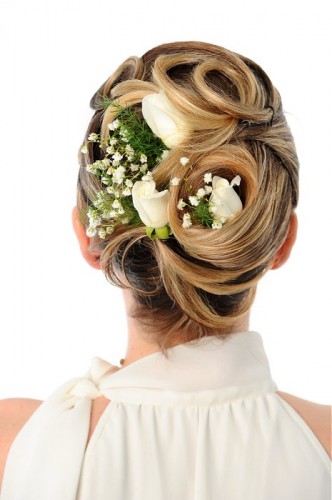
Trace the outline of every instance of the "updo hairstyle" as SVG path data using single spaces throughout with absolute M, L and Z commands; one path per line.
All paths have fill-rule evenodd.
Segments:
M 204 185 L 204 174 L 209 173 L 231 180 L 238 174 L 242 178 L 238 190 L 244 209 L 220 229 L 214 230 L 195 224 L 189 228 L 182 227 L 182 213 L 177 207 L 179 199 L 188 197 L 184 181 L 170 190 L 169 221 L 173 234 L 168 240 L 148 239 L 144 223 L 140 226 L 122 225 L 104 239 L 94 236 L 91 240 L 91 248 L 99 252 L 101 265 L 108 280 L 115 285 L 131 289 L 138 305 L 133 315 L 145 324 L 148 338 L 157 343 L 164 352 L 173 345 L 211 335 L 225 336 L 233 330 L 235 324 L 249 309 L 253 301 L 257 283 L 271 265 L 274 256 L 286 238 L 291 214 L 298 202 L 298 160 L 292 136 L 283 112 L 280 96 L 263 70 L 251 60 L 218 46 L 197 42 L 180 42 L 161 45 L 152 49 L 140 58 L 132 57 L 126 60 L 92 97 L 91 106 L 95 111 L 86 133 L 84 145 L 90 133 L 100 133 L 104 136 L 109 133 L 108 125 L 116 116 L 112 105 L 105 110 L 101 103 L 105 96 L 116 99 L 121 106 L 133 106 L 140 112 L 142 97 L 162 90 L 185 119 L 191 132 L 181 147 L 173 147 L 168 156 L 159 163 L 152 172 L 158 190 L 167 189 L 173 177 L 186 177 L 186 185 L 191 185 L 194 193 Z M 100 181 L 86 171 L 86 165 L 103 158 L 103 151 L 95 143 L 88 143 L 88 153 L 79 155 L 80 166 L 77 203 L 83 222 L 87 228 L 86 212 L 101 188 Z M 182 156 L 190 158 L 191 170 L 179 163 Z

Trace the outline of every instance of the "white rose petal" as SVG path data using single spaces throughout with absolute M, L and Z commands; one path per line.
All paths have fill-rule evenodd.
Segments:
M 189 130 L 181 115 L 168 99 L 166 95 L 162 90 L 158 93 L 150 94 L 144 97 L 142 101 L 142 113 L 145 120 L 152 131 L 156 136 L 160 138 L 167 147 L 172 148 L 177 146 L 187 138 Z
M 140 218 L 145 225 L 154 228 L 161 228 L 168 224 L 168 211 L 169 191 L 165 190 L 159 193 L 155 188 L 155 181 L 136 181 L 132 189 L 132 195 L 134 207 L 138 212 Z
M 212 193 L 210 199 L 210 210 L 214 215 L 214 220 L 219 220 L 223 218 L 228 218 L 233 217 L 242 210 L 243 206 L 240 198 L 231 185 L 239 185 L 240 181 L 239 176 L 235 177 L 231 183 L 226 179 L 214 175 L 212 183 Z

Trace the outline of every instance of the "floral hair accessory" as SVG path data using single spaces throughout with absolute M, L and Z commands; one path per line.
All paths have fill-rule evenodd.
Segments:
M 164 92 L 160 91 L 159 93 L 151 94 L 144 97 L 142 101 L 142 113 L 145 120 L 150 128 L 156 136 L 160 138 L 165 145 L 170 148 L 176 147 L 188 137 L 188 127 L 179 113 L 170 102 Z
M 92 132 L 88 137 L 88 141 L 81 149 L 82 154 L 89 155 L 89 143 L 99 144 L 103 158 L 85 166 L 87 171 L 98 178 L 100 182 L 100 189 L 87 211 L 89 222 L 86 234 L 90 237 L 97 235 L 103 239 L 119 225 L 145 225 L 147 235 L 151 238 L 167 239 L 172 234 L 168 219 L 169 191 L 186 180 L 174 176 L 163 190 L 158 191 L 153 176 L 153 170 L 169 153 L 168 145 L 184 139 L 183 128 L 179 129 L 174 120 L 170 134 L 172 117 L 164 117 L 172 110 L 164 93 L 146 95 L 144 109 L 148 119 L 142 119 L 141 115 L 133 108 L 122 108 L 115 102 L 105 98 L 105 105 L 115 106 L 118 110 L 117 116 L 108 126 L 109 134 L 106 138 Z M 189 193 L 191 189 L 187 186 L 188 200 L 180 199 L 177 204 L 178 211 L 184 211 L 182 226 L 189 229 L 196 222 L 208 228 L 219 229 L 243 208 L 241 200 L 234 187 L 240 185 L 241 179 L 238 175 L 230 182 L 225 178 L 214 176 L 210 172 L 203 175 L 202 186 L 196 193 Z M 192 169 L 189 158 L 181 156 L 179 163 L 183 166 Z M 157 106 L 152 98 L 153 106 L 148 98 L 157 95 Z M 167 129 L 166 147 L 164 134 Z
M 214 229 L 221 229 L 224 224 L 230 219 L 234 218 L 236 214 L 240 212 L 243 207 L 241 199 L 234 189 L 234 186 L 239 186 L 242 178 L 238 175 L 230 182 L 225 178 L 214 176 L 210 173 L 206 173 L 203 177 L 205 183 L 204 187 L 198 189 L 196 193 L 189 196 L 187 202 L 181 199 L 176 207 L 180 210 L 184 210 L 187 206 L 187 211 L 184 213 L 182 227 L 187 228 L 192 225 L 192 219 L 198 221 L 204 226 Z
M 168 223 L 167 209 L 169 192 L 165 190 L 160 193 L 156 190 L 151 170 L 157 165 L 168 152 L 167 148 L 158 137 L 154 135 L 144 120 L 133 109 L 119 107 L 116 103 L 107 101 L 107 105 L 114 105 L 119 111 L 117 118 L 108 125 L 109 135 L 105 138 L 101 138 L 100 134 L 93 133 L 88 136 L 88 142 L 96 143 L 104 152 L 104 158 L 86 166 L 87 171 L 97 177 L 101 184 L 101 188 L 97 193 L 96 198 L 88 208 L 87 215 L 89 222 L 86 234 L 91 237 L 97 234 L 103 239 L 114 231 L 115 227 L 121 225 L 144 223 L 147 227 L 146 232 L 151 239 L 157 236 L 162 239 L 168 238 L 171 232 Z M 88 154 L 88 146 L 86 143 L 80 151 L 84 154 Z

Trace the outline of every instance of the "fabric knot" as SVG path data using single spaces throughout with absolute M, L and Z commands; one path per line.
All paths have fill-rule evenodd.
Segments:
M 88 373 L 85 378 L 81 380 L 74 386 L 70 392 L 71 395 L 81 398 L 86 398 L 95 399 L 102 396 L 103 394 L 100 389 L 99 385 L 101 381 L 105 374 L 108 374 L 118 370 L 119 368 L 98 357 L 92 358 L 90 369 Z
M 70 392 L 70 394 L 77 397 L 82 398 L 86 397 L 91 399 L 95 399 L 101 396 L 102 395 L 99 389 L 92 380 L 84 379 L 82 380 L 76 384 Z

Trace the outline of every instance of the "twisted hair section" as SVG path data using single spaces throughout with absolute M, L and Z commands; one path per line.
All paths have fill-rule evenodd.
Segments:
M 157 189 L 168 189 L 171 178 L 178 177 L 184 181 L 170 189 L 169 222 L 173 235 L 168 241 L 150 240 L 146 235 L 145 226 L 120 226 L 103 241 L 96 235 L 91 242 L 92 247 L 100 252 L 101 264 L 107 278 L 115 285 L 131 289 L 137 301 L 137 308 L 134 315 L 144 323 L 153 342 L 157 342 L 164 352 L 180 339 L 188 341 L 207 335 L 227 335 L 250 307 L 254 298 L 257 283 L 271 265 L 272 259 L 286 238 L 291 214 L 298 202 L 298 161 L 294 142 L 282 108 L 280 95 L 262 69 L 251 60 L 218 46 L 199 42 L 180 42 L 158 46 L 139 58 L 128 58 L 100 88 L 92 98 L 91 103 L 94 114 L 86 132 L 85 141 L 90 133 L 109 134 L 108 125 L 116 116 L 116 108 L 101 106 L 105 97 L 114 99 L 122 106 L 134 106 L 140 113 L 143 96 L 162 91 L 182 116 L 187 129 L 186 140 L 178 147 L 172 148 L 168 156 L 155 167 L 153 174 Z M 198 224 L 186 229 L 182 225 L 183 212 L 178 208 L 178 200 L 188 198 L 188 185 L 194 193 L 204 185 L 204 175 L 208 173 L 231 180 L 237 174 L 242 178 L 238 190 L 244 209 L 219 230 L 209 229 Z M 86 211 L 100 189 L 99 181 L 86 171 L 86 165 L 103 158 L 103 150 L 93 143 L 88 143 L 88 153 L 79 155 L 80 166 L 77 201 L 84 225 Z M 190 167 L 182 165 L 180 160 L 184 155 L 190 159 Z

